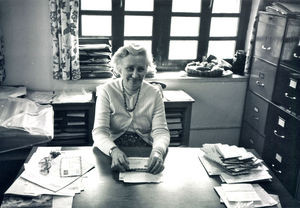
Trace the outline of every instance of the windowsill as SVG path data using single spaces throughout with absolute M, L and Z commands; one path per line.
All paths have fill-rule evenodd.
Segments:
M 163 80 L 198 80 L 211 82 L 214 81 L 220 81 L 224 82 L 228 81 L 232 82 L 233 81 L 244 81 L 248 79 L 248 75 L 244 76 L 233 74 L 228 76 L 216 77 L 194 77 L 188 76 L 186 72 L 184 71 L 177 71 L 175 72 L 157 72 L 153 78 L 146 78 L 146 80 L 158 80 L 156 81 Z
M 187 76 L 186 72 L 184 71 L 174 71 L 172 72 L 168 71 L 170 72 L 158 72 L 154 75 L 155 76 L 150 78 L 146 78 L 146 80 L 151 81 L 175 80 L 188 81 L 192 81 L 211 82 L 226 82 L 245 81 L 249 78 L 247 75 L 243 76 L 235 74 L 229 75 L 230 76 L 214 77 L 193 77 Z M 89 79 L 73 81 L 71 82 L 84 83 L 88 83 L 90 84 L 95 83 L 102 84 L 114 78 L 100 78 L 98 79 Z

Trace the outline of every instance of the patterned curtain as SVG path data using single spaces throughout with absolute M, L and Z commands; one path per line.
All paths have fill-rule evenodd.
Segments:
M 51 29 L 52 40 L 53 56 L 53 79 L 72 80 L 76 80 L 81 78 L 80 68 L 79 68 L 78 29 L 79 0 L 49 0 L 50 15 Z
M 4 81 L 5 77 L 4 61 L 4 41 L 1 29 L 0 30 L 0 84 Z

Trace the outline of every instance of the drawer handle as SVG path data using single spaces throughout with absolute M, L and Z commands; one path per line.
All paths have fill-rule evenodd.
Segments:
M 274 130 L 274 135 L 275 135 L 280 138 L 285 139 L 285 136 L 283 135 L 279 135 L 277 132 L 277 130 Z
M 271 50 L 271 47 L 267 47 L 264 45 L 262 45 L 262 49 L 265 50 L 269 50 L 267 51 Z
M 291 99 L 292 100 L 296 100 L 296 97 L 294 96 L 289 96 L 289 94 L 287 93 L 285 93 L 285 97 Z
M 259 87 L 264 87 L 264 83 L 263 83 L 260 81 L 256 81 L 256 83 L 255 81 L 256 85 L 261 86 Z
M 300 56 L 297 56 L 297 53 L 294 53 L 293 56 L 298 59 L 300 59 Z
M 272 170 L 277 173 L 281 174 L 283 172 L 281 170 L 277 170 L 275 169 L 275 165 L 274 164 L 270 164 L 272 165 Z
M 259 117 L 253 116 L 252 118 L 255 120 L 259 120 Z
M 254 144 L 254 140 L 253 139 L 249 139 L 249 142 L 253 145 Z

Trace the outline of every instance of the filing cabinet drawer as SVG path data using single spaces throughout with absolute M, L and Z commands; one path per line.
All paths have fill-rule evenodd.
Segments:
M 246 148 L 255 149 L 255 150 L 261 157 L 263 152 L 264 142 L 265 138 L 262 136 L 246 122 L 244 122 L 243 125 L 242 129 L 242 133 L 239 145 Z
M 279 67 L 277 74 L 276 83 L 274 88 L 273 97 L 273 102 L 287 109 L 288 109 L 298 115 L 300 115 L 300 72 L 298 73 L 297 73 L 286 68 L 282 66 Z
M 300 20 L 298 19 L 289 19 L 286 31 L 286 34 L 283 41 L 283 51 L 281 57 L 281 63 L 285 65 L 289 66 L 296 70 L 300 71 Z
M 245 120 L 253 127 L 258 130 L 260 134 L 264 135 L 265 126 L 268 109 L 268 103 L 264 100 L 250 91 L 248 91 L 247 94 L 245 106 Z
M 267 138 L 274 143 L 277 147 L 277 151 L 283 155 L 289 157 L 296 158 L 300 159 L 300 121 L 296 119 L 296 118 L 285 112 L 281 109 L 273 105 L 269 105 L 268 118 L 267 117 L 266 129 L 265 133 Z
M 277 177 L 291 194 L 295 196 L 297 191 L 297 185 L 299 181 L 298 177 L 299 169 L 299 162 L 296 160 L 280 154 L 276 149 L 276 145 L 275 147 L 266 137 L 264 152 L 263 153 L 263 159 L 264 161 L 270 169 Z
M 249 89 L 255 92 L 269 100 L 271 100 L 272 96 L 275 79 L 276 71 L 276 67 L 263 61 L 259 59 L 254 58 L 253 61 L 252 68 L 252 72 L 250 76 L 249 85 Z
M 286 19 L 282 17 L 268 14 L 260 13 L 256 36 L 255 51 L 254 53 L 255 57 L 258 57 L 271 62 L 272 63 L 277 64 L 279 59 L 282 43 L 282 41 L 284 34 Z

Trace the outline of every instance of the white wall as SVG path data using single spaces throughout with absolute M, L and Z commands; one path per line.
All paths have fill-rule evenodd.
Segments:
M 51 89 L 53 86 L 53 82 L 51 76 L 51 46 L 48 5 L 48 0 L 0 0 L 0 24 L 3 31 L 4 38 L 5 64 L 6 72 L 7 76 L 4 84 L 11 85 L 25 85 L 35 89 Z

